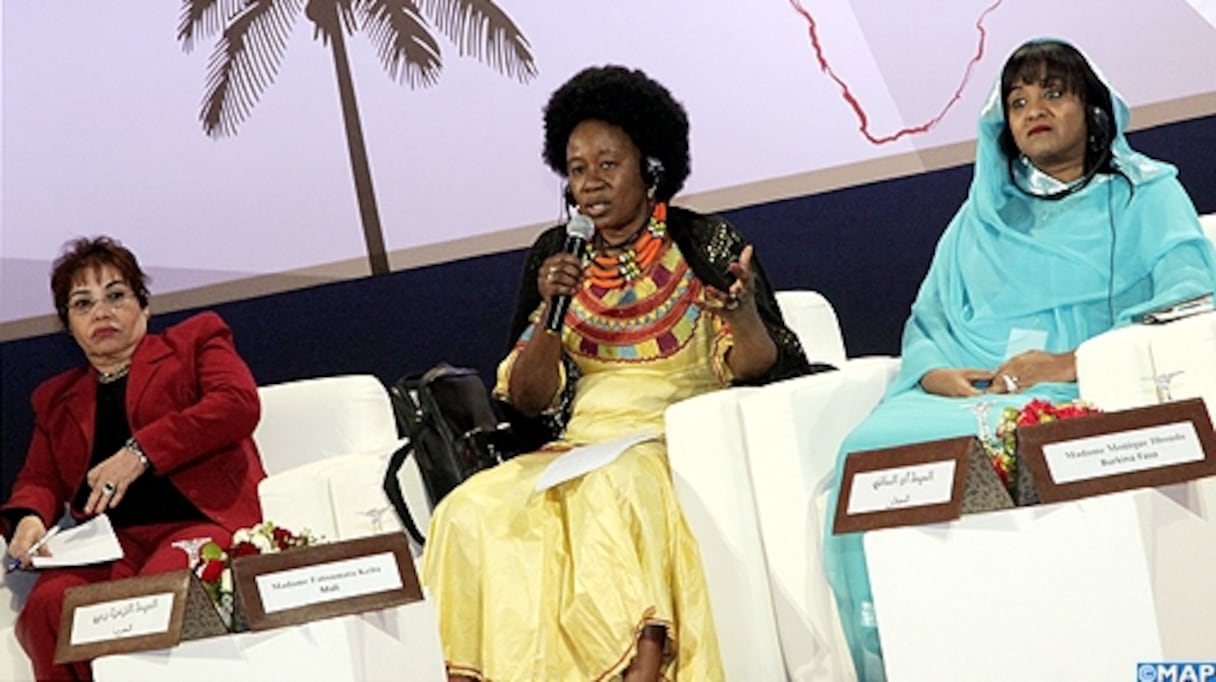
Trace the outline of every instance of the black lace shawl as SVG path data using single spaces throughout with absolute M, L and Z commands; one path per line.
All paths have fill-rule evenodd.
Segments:
M 717 279 L 713 273 L 725 273 L 729 264 L 737 259 L 747 244 L 739 233 L 723 218 L 713 215 L 705 215 L 670 205 L 667 214 L 667 229 L 696 276 L 704 281 Z M 777 360 L 766 374 L 754 378 L 734 381 L 734 385 L 756 385 L 835 368 L 824 364 L 810 365 L 795 334 L 785 325 L 771 288 L 757 257 L 753 256 L 752 267 L 755 274 L 755 297 L 759 314 L 777 348 Z M 508 343 L 508 352 L 512 349 L 530 322 L 528 317 L 542 304 L 537 285 L 539 269 L 546 258 L 561 250 L 565 237 L 565 225 L 557 225 L 543 232 L 531 247 L 520 285 Z M 568 371 L 567 394 L 571 391 L 577 372 L 571 373 L 573 362 L 565 362 Z

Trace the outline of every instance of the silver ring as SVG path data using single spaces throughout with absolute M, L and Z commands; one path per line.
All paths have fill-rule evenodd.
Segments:
M 1018 389 L 1019 385 L 1017 377 L 1008 375 L 1002 375 L 1002 377 L 1007 393 L 1015 393 Z
M 106 496 L 113 495 L 116 491 L 116 485 L 112 482 L 106 482 L 102 487 L 102 494 Z

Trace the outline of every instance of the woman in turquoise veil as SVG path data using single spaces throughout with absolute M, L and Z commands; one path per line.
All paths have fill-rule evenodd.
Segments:
M 903 332 L 901 370 L 878 407 L 842 444 L 829 510 L 835 510 L 844 460 L 848 453 L 977 433 L 977 405 L 988 402 L 987 418 L 992 428 L 1004 406 L 1020 407 L 1035 397 L 1055 402 L 1077 399 L 1074 351 L 1080 343 L 1111 328 L 1128 324 L 1143 312 L 1216 290 L 1216 259 L 1174 167 L 1132 151 L 1124 136 L 1130 110 L 1075 47 L 1057 40 L 1037 40 L 1023 44 L 1009 58 L 980 116 L 974 176 L 967 199 L 944 231 Z M 859 681 L 885 680 L 878 617 L 872 599 L 860 533 L 831 535 L 834 513 L 827 520 L 825 564 Z

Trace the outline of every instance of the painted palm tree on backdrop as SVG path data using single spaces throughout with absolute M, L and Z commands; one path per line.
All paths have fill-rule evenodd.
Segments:
M 215 138 L 236 134 L 236 129 L 250 114 L 260 95 L 274 80 L 291 33 L 302 13 L 314 26 L 314 36 L 332 51 L 354 180 L 372 274 L 383 274 L 389 269 L 347 53 L 346 36 L 360 30 L 370 38 L 389 77 L 412 88 L 435 85 L 442 69 L 442 56 L 431 26 L 456 45 L 461 56 L 471 55 L 503 75 L 526 83 L 538 73 L 528 42 L 509 16 L 489 0 L 183 0 L 178 37 L 188 53 L 196 42 L 221 34 L 210 57 L 200 117 L 204 133 Z

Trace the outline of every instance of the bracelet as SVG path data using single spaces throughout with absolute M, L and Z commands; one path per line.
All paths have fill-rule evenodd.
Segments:
M 151 469 L 151 464 L 145 452 L 132 435 L 125 443 L 124 446 L 135 454 L 145 469 Z

